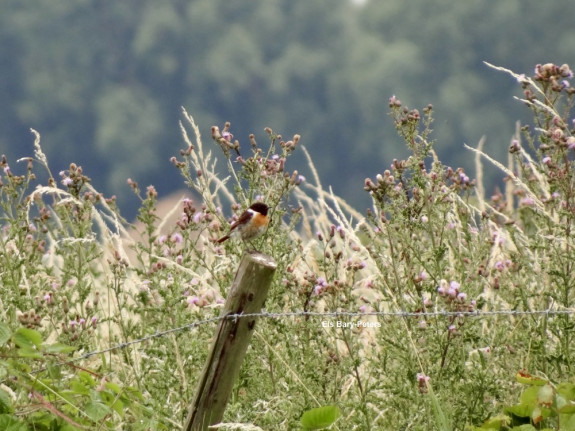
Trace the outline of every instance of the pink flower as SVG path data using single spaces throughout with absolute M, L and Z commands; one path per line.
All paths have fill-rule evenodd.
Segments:
M 535 206 L 535 202 L 532 198 L 528 197 L 525 197 L 520 200 L 520 205 L 531 207 Z
M 226 141 L 231 142 L 231 141 L 233 138 L 233 134 L 232 134 L 228 131 L 223 131 L 221 134 L 221 135 Z
M 422 373 L 417 373 L 416 377 L 418 384 L 418 388 L 421 394 L 422 393 L 427 393 L 428 389 L 426 384 L 430 381 L 430 377 Z
M 419 384 L 420 383 L 425 383 L 430 381 L 430 377 L 426 375 L 423 373 L 417 373 L 416 378 Z
M 494 268 L 497 270 L 502 271 L 505 267 L 504 263 L 500 261 L 496 261 L 494 264 Z
M 193 305 L 197 305 L 200 301 L 200 298 L 196 296 L 188 296 L 186 299 L 186 301 L 189 306 Z

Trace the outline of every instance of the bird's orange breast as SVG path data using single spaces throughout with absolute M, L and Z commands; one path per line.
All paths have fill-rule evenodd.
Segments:
M 267 227 L 269 220 L 267 216 L 263 216 L 263 215 L 259 213 L 255 213 L 252 218 L 251 224 L 252 223 L 254 227 L 254 228 L 259 229 Z

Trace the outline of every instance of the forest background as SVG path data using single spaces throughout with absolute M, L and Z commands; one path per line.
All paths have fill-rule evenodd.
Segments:
M 130 0 L 117 1 L 87 0 L 72 2 L 0 0 L 0 150 L 11 160 L 33 154 L 31 127 L 43 134 L 43 148 L 56 172 L 75 160 L 93 179 L 95 187 L 107 195 L 116 194 L 123 214 L 133 217 L 139 202 L 125 182 L 129 177 L 143 185 L 154 184 L 161 196 L 182 187 L 182 181 L 168 160 L 182 145 L 177 125 L 183 105 L 195 118 L 205 136 L 209 136 L 209 126 L 230 121 L 235 138 L 245 142 L 248 134 L 270 126 L 287 137 L 300 132 L 324 183 L 362 212 L 370 199 L 356 192 L 366 178 L 389 167 L 392 159 L 406 157 L 405 146 L 395 134 L 392 119 L 387 116 L 389 97 L 394 94 L 413 108 L 434 104 L 436 151 L 445 163 L 462 166 L 473 175 L 471 155 L 462 148 L 464 143 L 474 146 L 486 134 L 486 152 L 503 161 L 514 129 L 514 121 L 525 119 L 529 112 L 511 98 L 519 92 L 512 78 L 485 67 L 483 60 L 530 76 L 535 63 L 575 64 L 575 4 L 570 0 L 547 2 L 532 0 L 495 2 L 431 0 L 354 2 L 337 0 L 294 1 L 290 0 L 172 0 L 168 1 Z M 488 194 L 501 180 L 500 174 L 485 177 Z

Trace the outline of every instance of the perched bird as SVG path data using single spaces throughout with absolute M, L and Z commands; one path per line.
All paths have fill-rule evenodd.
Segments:
M 269 223 L 268 211 L 269 207 L 265 204 L 261 202 L 257 202 L 252 204 L 249 208 L 242 213 L 238 220 L 231 225 L 229 233 L 216 241 L 220 244 L 233 236 L 239 236 L 244 242 L 249 241 L 264 232 Z

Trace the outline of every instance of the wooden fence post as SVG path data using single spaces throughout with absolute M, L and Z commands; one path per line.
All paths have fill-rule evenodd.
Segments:
M 223 319 L 219 323 L 211 349 L 203 371 L 197 383 L 194 398 L 190 406 L 184 429 L 186 431 L 200 431 L 207 430 L 208 426 L 221 422 L 228 399 L 238 375 L 245 354 L 247 350 L 256 321 L 255 317 L 247 318 Z M 264 304 L 277 264 L 271 257 L 258 253 L 245 253 L 241 261 L 221 315 L 248 314 L 260 312 Z

